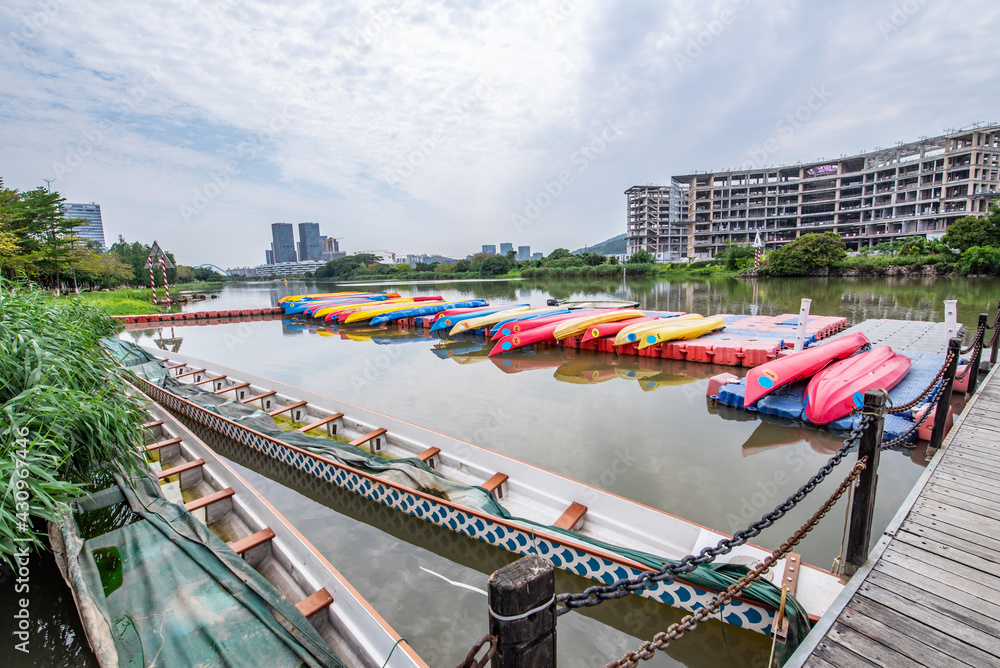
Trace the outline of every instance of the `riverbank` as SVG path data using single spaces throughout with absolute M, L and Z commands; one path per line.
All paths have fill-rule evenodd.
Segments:
M 152 303 L 152 290 L 148 288 L 141 289 L 123 288 L 115 291 L 84 292 L 77 295 L 69 294 L 59 299 L 78 299 L 86 304 L 100 309 L 108 315 L 143 315 L 154 314 L 162 312 L 163 308 Z M 170 286 L 173 291 L 174 298 L 184 294 L 206 290 L 216 290 L 225 286 L 225 282 L 195 282 Z M 162 288 L 157 288 L 157 298 L 163 298 L 164 294 Z

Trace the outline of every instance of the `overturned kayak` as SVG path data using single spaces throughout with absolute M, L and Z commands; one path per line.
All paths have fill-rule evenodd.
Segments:
M 623 329 L 632 325 L 643 323 L 647 323 L 661 319 L 654 316 L 646 316 L 631 320 L 611 322 L 607 322 L 594 325 L 588 328 L 581 338 L 581 343 L 607 336 L 616 335 Z
M 555 341 L 554 334 L 556 328 L 562 323 L 562 319 L 544 325 L 535 327 L 505 336 L 500 338 L 489 354 L 490 357 L 513 350 L 537 343 Z
M 642 337 L 638 346 L 640 350 L 665 342 L 675 340 L 686 340 L 696 338 L 715 330 L 723 329 L 725 325 L 724 318 L 718 316 L 707 318 L 697 318 L 686 320 L 676 319 L 659 324 L 647 329 L 642 330 Z
M 863 333 L 859 332 L 839 337 L 821 345 L 814 346 L 752 368 L 746 376 L 746 388 L 744 400 L 744 408 L 749 406 L 778 387 L 811 377 L 831 363 L 849 357 L 871 342 Z
M 446 312 L 434 322 L 430 330 L 432 333 L 446 329 L 450 329 L 463 320 L 490 314 L 509 309 L 512 305 L 504 305 L 500 306 L 494 306 L 477 309 L 473 309 L 460 313 L 454 313 Z M 521 305 L 526 307 L 528 305 Z
M 658 321 L 636 323 L 624 328 L 617 333 L 614 340 L 614 345 L 619 346 L 639 342 L 646 331 L 654 328 L 662 324 Z M 659 320 L 667 320 L 672 324 L 679 322 L 704 318 L 699 314 L 686 314 L 672 318 Z
M 814 376 L 806 388 L 805 403 L 805 417 L 814 424 L 823 425 L 849 415 L 856 408 L 861 408 L 864 393 L 870 389 L 882 389 L 888 391 L 897 385 L 907 374 L 911 365 L 910 357 L 895 353 L 890 346 L 878 346 L 869 351 L 835 362 Z
M 339 321 L 347 324 L 368 321 L 378 315 L 391 312 L 410 309 L 414 307 L 412 302 L 408 304 L 395 304 L 387 306 L 368 307 L 359 309 L 347 314 L 338 314 L 337 317 Z M 425 305 L 437 303 L 442 304 L 447 304 L 439 297 L 436 298 L 440 301 L 435 302 L 429 300 Z
M 513 313 L 529 311 L 531 306 L 525 303 L 520 305 L 511 305 L 494 313 L 470 318 L 465 318 L 456 323 L 448 333 L 452 336 L 465 332 L 491 326 L 504 319 Z
M 490 330 L 490 335 L 495 339 L 513 332 L 508 326 L 516 322 L 531 320 L 559 315 L 567 315 L 572 312 L 567 309 L 562 309 L 555 307 L 543 307 L 519 313 L 498 323 Z
M 550 315 L 543 315 L 542 317 L 525 320 L 520 320 L 512 322 L 502 328 L 492 336 L 492 340 L 498 340 L 506 336 L 549 325 L 556 323 L 561 323 L 569 319 L 573 319 L 578 318 L 587 314 L 598 313 L 598 310 L 590 311 L 573 311 L 566 309 L 562 309 Z
M 559 340 L 583 334 L 589 327 L 603 323 L 639 319 L 645 317 L 645 313 L 632 309 L 614 309 L 591 315 L 566 321 L 560 324 L 554 331 L 554 339 Z
M 486 301 L 481 298 L 472 300 L 442 303 L 432 303 L 401 310 L 380 314 L 371 319 L 370 324 L 374 326 L 404 318 L 419 317 L 436 314 L 446 310 L 458 308 L 473 308 L 487 305 Z

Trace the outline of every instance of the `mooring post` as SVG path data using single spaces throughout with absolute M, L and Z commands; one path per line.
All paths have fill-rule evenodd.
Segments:
M 491 668 L 556 668 L 556 614 L 554 569 L 551 563 L 535 555 L 528 555 L 494 572 L 490 578 L 488 586 L 488 601 L 490 616 L 490 634 L 497 638 L 497 650 L 492 660 Z
M 886 399 L 886 393 L 879 390 L 868 390 L 864 396 L 862 412 L 874 416 L 862 433 L 859 445 L 858 459 L 867 458 L 866 467 L 858 477 L 851 514 L 847 550 L 845 560 L 845 574 L 851 576 L 867 561 L 875 500 L 879 459 L 881 449 Z
M 946 345 L 955 337 L 958 335 L 957 310 L 957 300 L 944 300 L 945 309 Z
M 993 333 L 993 340 L 990 359 L 990 369 L 997 363 L 998 350 L 998 346 L 1000 346 L 1000 336 L 997 335 L 996 328 L 1000 328 L 1000 323 L 998 323 L 992 331 Z M 1000 311 L 1000 304 L 998 304 L 998 311 Z
M 975 391 L 978 379 L 980 365 L 982 352 L 982 344 L 979 345 L 974 357 L 971 362 L 970 375 L 968 383 L 967 396 L 971 396 Z M 983 335 L 983 342 L 986 342 L 986 331 L 985 327 L 988 321 L 988 314 L 982 312 L 979 317 L 979 321 L 977 327 L 982 329 Z M 977 332 L 981 330 L 977 329 Z
M 948 351 L 952 356 L 952 360 L 941 381 L 943 385 L 936 404 L 934 424 L 928 448 L 939 448 L 943 441 L 948 410 L 951 402 L 953 387 L 957 370 L 961 347 L 961 339 L 955 337 L 949 342 Z
M 794 350 L 796 352 L 800 351 L 804 348 L 805 342 L 806 329 L 810 311 L 811 299 L 805 298 L 801 298 L 800 310 L 795 337 Z

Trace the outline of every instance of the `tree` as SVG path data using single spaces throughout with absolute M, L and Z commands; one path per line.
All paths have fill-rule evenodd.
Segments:
M 573 257 L 572 253 L 568 249 L 564 248 L 556 248 L 546 257 L 546 261 L 553 260 L 558 260 Z
M 316 270 L 314 277 L 318 279 L 323 278 L 341 279 L 350 277 L 363 270 L 367 271 L 368 265 L 376 265 L 382 258 L 379 256 L 369 253 L 360 253 L 353 255 L 344 257 L 329 261 L 324 265 Z
M 417 262 L 414 269 L 418 272 L 426 272 L 435 271 L 439 264 L 437 261 L 430 263 Z
M 407 263 L 400 263 L 394 266 L 394 270 L 399 273 L 404 273 L 409 272 L 413 269 L 411 265 Z
M 736 271 L 742 268 L 740 264 L 748 264 L 745 260 L 754 258 L 754 250 L 752 246 L 746 245 L 727 243 L 726 248 L 720 259 L 724 259 L 727 270 Z
M 453 271 L 456 273 L 465 273 L 471 271 L 471 261 L 467 259 L 461 259 L 456 262 L 453 266 Z
M 817 269 L 831 266 L 847 257 L 844 241 L 838 234 L 831 232 L 806 234 L 770 253 L 768 260 L 768 274 L 782 276 L 807 275 Z
M 994 203 L 990 208 L 990 213 L 984 217 L 976 217 L 970 216 L 959 219 L 950 225 L 941 240 L 950 247 L 960 251 L 965 251 L 974 246 L 993 246 L 1000 245 L 1000 208 Z
M 181 265 L 176 266 L 177 283 L 187 283 L 195 281 L 196 270 L 193 267 Z
M 598 266 L 604 264 L 607 259 L 604 255 L 588 252 L 583 252 L 580 256 L 586 266 Z
M 77 247 L 83 249 L 83 242 L 76 238 L 75 231 L 84 221 L 77 219 L 67 219 L 64 215 L 61 206 L 64 200 L 58 192 L 50 192 L 43 188 L 22 192 L 4 188 L 0 179 L 0 227 L 3 233 L 0 238 L 7 251 L 0 251 L 5 273 L 11 278 L 18 273 L 26 274 L 57 290 L 61 284 L 61 275 L 72 267 L 80 256 Z M 11 252 L 10 243 L 16 244 Z
M 108 288 L 115 288 L 132 279 L 133 274 L 131 268 L 123 262 L 117 255 L 94 249 L 90 249 L 85 252 L 75 265 L 79 280 L 93 287 Z
M 650 264 L 655 262 L 655 255 L 644 249 L 639 249 L 638 251 L 634 252 L 628 260 L 626 264 Z
M 505 274 L 511 270 L 515 262 L 505 255 L 492 255 L 481 261 L 478 266 L 479 275 L 482 277 L 497 276 Z

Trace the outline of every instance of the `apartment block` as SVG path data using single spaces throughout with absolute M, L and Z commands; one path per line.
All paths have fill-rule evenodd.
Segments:
M 675 176 L 672 181 L 686 188 L 686 255 L 693 259 L 708 259 L 724 250 L 726 243 L 749 244 L 759 231 L 767 249 L 773 249 L 809 232 L 837 232 L 853 252 L 886 241 L 902 240 L 910 237 L 941 238 L 949 224 L 962 217 L 987 213 L 990 202 L 1000 195 L 1000 125 L 984 125 L 847 157 L 804 164 Z M 626 190 L 629 196 L 628 249 L 630 253 L 641 247 L 650 250 L 655 237 L 658 250 L 662 236 L 655 222 L 664 216 L 664 195 L 651 192 L 656 187 L 646 186 Z
M 634 186 L 626 191 L 627 199 L 627 218 L 626 253 L 630 255 L 641 249 L 647 250 L 661 262 L 678 261 L 687 255 L 689 225 L 687 207 L 688 188 L 672 178 L 670 185 L 663 186 Z
M 62 211 L 66 219 L 82 219 L 87 222 L 76 229 L 76 235 L 84 239 L 98 243 L 105 248 L 105 239 L 100 205 L 95 203 L 67 203 L 62 204 Z

